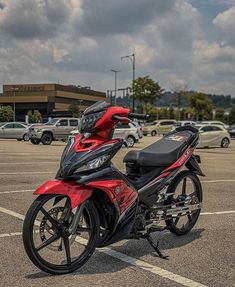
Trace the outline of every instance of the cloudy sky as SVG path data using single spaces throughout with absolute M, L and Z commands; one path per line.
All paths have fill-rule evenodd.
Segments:
M 186 84 L 190 88 L 212 93 L 222 93 L 235 95 L 235 0 L 87 0 L 0 0 L 0 86 L 4 83 L 28 83 L 55 82 L 65 84 L 77 84 L 91 86 L 96 89 L 105 91 L 114 87 L 114 76 L 110 69 L 122 70 L 118 75 L 120 88 L 129 85 L 132 78 L 131 61 L 121 61 L 121 56 L 135 52 L 137 76 L 149 75 L 160 83 L 166 89 Z

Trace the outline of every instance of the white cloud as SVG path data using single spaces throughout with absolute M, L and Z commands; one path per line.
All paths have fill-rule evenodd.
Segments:
M 135 52 L 136 56 L 136 75 L 149 75 L 156 80 L 165 88 L 170 88 L 175 84 L 188 84 L 189 88 L 202 89 L 208 92 L 234 93 L 235 88 L 233 67 L 235 63 L 235 15 L 235 7 L 229 8 L 225 11 L 218 14 L 210 25 L 217 38 L 208 40 L 202 28 L 201 23 L 203 19 L 199 11 L 185 0 L 134 0 L 130 2 L 123 0 L 102 0 L 98 1 L 84 0 L 0 0 L 0 57 L 1 65 L 0 76 L 3 82 L 48 82 L 60 80 L 65 83 L 78 83 L 91 86 L 104 91 L 113 87 L 113 76 L 110 71 L 111 67 L 123 71 L 118 75 L 120 88 L 130 84 L 131 78 L 131 62 L 121 61 L 121 56 Z
M 213 25 L 214 24 L 219 36 L 219 39 L 222 43 L 235 45 L 235 6 L 232 7 L 222 13 L 219 13 L 215 18 L 213 21 Z

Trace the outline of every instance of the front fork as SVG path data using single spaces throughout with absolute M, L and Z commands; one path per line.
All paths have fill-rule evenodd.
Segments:
M 76 208 L 76 211 L 71 224 L 68 230 L 69 234 L 74 235 L 76 232 L 80 219 L 81 216 L 83 212 L 85 205 L 85 200 L 83 203 Z

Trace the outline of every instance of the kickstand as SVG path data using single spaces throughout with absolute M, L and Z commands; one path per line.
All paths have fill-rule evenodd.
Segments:
M 167 259 L 169 256 L 162 255 L 164 254 L 160 251 L 159 246 L 159 242 L 158 240 L 156 244 L 150 234 L 146 234 L 144 237 L 149 243 L 153 248 L 161 259 Z

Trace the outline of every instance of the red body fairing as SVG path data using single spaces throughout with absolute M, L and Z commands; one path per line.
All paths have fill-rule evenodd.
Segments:
M 82 138 L 81 134 L 79 134 L 75 136 L 75 140 L 73 144 L 69 149 L 69 153 L 73 148 L 76 152 L 90 151 L 88 150 L 94 149 L 100 146 L 105 143 L 106 144 L 113 143 L 117 141 L 117 139 L 108 140 L 98 135 L 89 137 L 88 139 L 82 139 Z
M 124 181 L 120 180 L 107 180 L 101 181 L 91 182 L 86 185 L 79 185 L 75 182 L 71 181 L 68 182 L 64 181 L 54 180 L 52 181 L 48 181 L 38 188 L 38 189 L 33 193 L 37 195 L 44 194 L 62 194 L 68 196 L 70 199 L 72 208 L 75 208 L 90 197 L 92 196 L 94 189 L 99 189 L 106 193 L 111 202 L 112 203 L 117 202 L 119 206 L 121 213 L 131 205 L 137 198 L 137 193 L 126 185 Z
M 184 166 L 184 165 L 188 160 L 191 156 L 193 152 L 193 149 L 190 147 L 188 147 L 179 159 L 174 163 L 166 169 L 165 168 L 164 172 L 169 171 L 173 169 L 179 168 L 183 166 Z
M 99 120 L 98 121 L 95 126 L 96 129 L 98 134 L 102 131 L 102 132 L 105 131 L 104 136 L 115 126 L 118 121 L 113 120 L 113 115 L 118 115 L 122 117 L 128 117 L 129 109 L 120 107 L 112 107 L 110 108 L 109 108 L 102 118 Z
M 74 208 L 80 204 L 91 196 L 93 192 L 93 188 L 84 186 L 78 186 L 76 182 L 70 181 L 69 182 L 57 180 L 52 180 L 54 181 L 48 181 L 38 188 L 38 189 L 33 193 L 37 195 L 48 194 L 62 194 L 68 196 L 70 199 L 72 208 Z
M 124 212 L 137 198 L 138 196 L 137 192 L 132 189 L 126 185 L 126 183 L 122 180 L 102 180 L 104 181 L 100 181 L 92 182 L 88 183 L 87 186 L 99 189 L 105 192 L 108 196 L 112 203 L 116 201 L 118 204 L 120 209 L 120 213 Z

